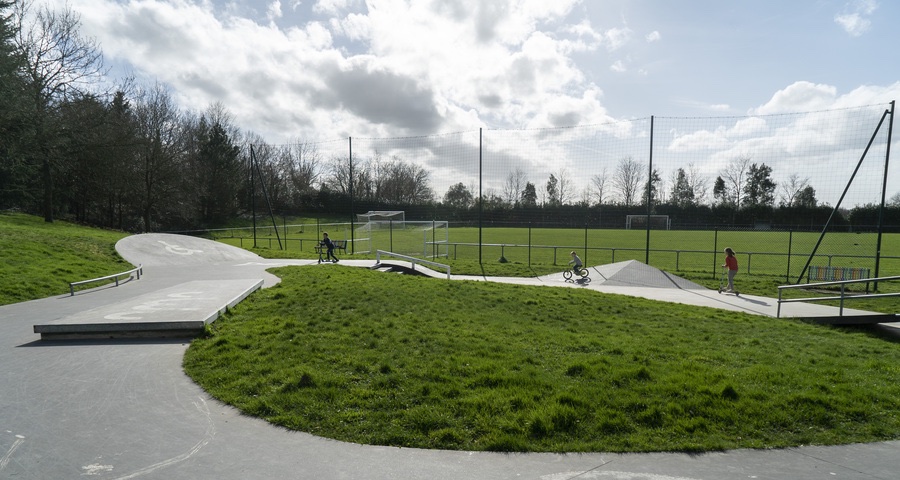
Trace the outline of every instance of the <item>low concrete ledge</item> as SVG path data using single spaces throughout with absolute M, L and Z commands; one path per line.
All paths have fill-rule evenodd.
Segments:
M 41 334 L 42 339 L 98 338 L 179 336 L 184 337 L 194 336 L 201 332 L 206 325 L 212 323 L 223 313 L 263 286 L 263 279 L 243 279 L 245 280 L 191 281 L 118 303 L 90 310 L 65 318 L 33 326 L 34 332 Z

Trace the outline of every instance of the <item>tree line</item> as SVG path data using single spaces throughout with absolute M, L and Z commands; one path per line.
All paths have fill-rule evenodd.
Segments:
M 178 108 L 169 90 L 161 84 L 137 86 L 133 79 L 123 79 L 110 88 L 100 46 L 79 32 L 80 17 L 68 7 L 58 11 L 23 0 L 0 0 L 0 209 L 17 209 L 42 215 L 49 223 L 58 217 L 132 232 L 221 227 L 265 203 L 279 216 L 318 215 L 351 218 L 357 212 L 385 209 L 406 209 L 408 219 L 446 219 L 468 223 L 477 219 L 506 224 L 537 224 L 592 225 L 621 228 L 626 215 L 648 213 L 670 215 L 675 226 L 770 223 L 785 225 L 824 224 L 832 208 L 819 204 L 809 180 L 793 176 L 779 184 L 772 179 L 772 169 L 745 156 L 735 160 L 710 183 L 692 164 L 676 170 L 664 181 L 661 173 L 627 155 L 613 169 L 591 176 L 589 186 L 578 192 L 565 169 L 553 173 L 544 184 L 533 183 L 519 167 L 508 173 L 501 189 L 478 192 L 472 185 L 452 184 L 445 193 L 434 192 L 430 171 L 398 156 L 376 155 L 351 161 L 348 155 L 327 156 L 313 143 L 298 140 L 288 145 L 270 145 L 259 135 L 239 129 L 224 104 L 214 103 L 199 113 Z M 872 204 L 839 213 L 838 225 L 872 224 Z M 890 218 L 897 219 L 899 197 L 892 197 Z

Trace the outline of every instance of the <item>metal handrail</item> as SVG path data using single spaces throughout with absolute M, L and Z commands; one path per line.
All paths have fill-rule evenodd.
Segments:
M 451 279 L 451 267 L 448 265 L 438 263 L 410 256 L 404 255 L 382 250 L 376 250 L 376 266 L 380 265 L 380 259 L 381 255 L 389 256 L 406 260 L 411 262 L 411 268 L 415 270 L 415 264 L 422 264 L 446 269 L 447 280 Z
M 87 280 L 69 283 L 70 287 L 70 296 L 74 296 L 74 289 L 76 285 L 81 285 L 106 280 L 115 278 L 115 285 L 119 287 L 119 278 L 126 275 L 130 276 L 132 273 L 136 273 L 136 279 L 139 280 L 142 273 L 142 264 L 133 269 L 123 272 Z
M 805 302 L 831 300 L 840 300 L 839 311 L 839 316 L 843 316 L 844 300 L 894 297 L 900 296 L 900 293 L 869 294 L 849 296 L 846 295 L 846 285 L 860 283 L 875 283 L 889 281 L 900 280 L 900 276 L 890 276 L 892 277 L 869 278 L 865 279 L 836 281 L 816 283 L 791 285 L 778 286 L 778 299 L 777 318 L 780 318 L 781 306 L 782 303 Z M 783 290 L 798 288 L 807 288 L 814 287 L 835 286 L 840 285 L 840 295 L 824 297 L 814 297 L 790 299 L 783 299 L 782 294 Z

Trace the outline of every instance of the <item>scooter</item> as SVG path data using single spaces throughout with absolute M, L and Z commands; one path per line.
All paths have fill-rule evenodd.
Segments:
M 719 294 L 725 293 L 726 294 L 731 294 L 739 297 L 739 292 L 735 290 L 731 291 L 727 290 L 724 284 L 725 279 L 727 275 L 727 270 L 724 266 L 720 278 L 720 284 L 718 290 Z

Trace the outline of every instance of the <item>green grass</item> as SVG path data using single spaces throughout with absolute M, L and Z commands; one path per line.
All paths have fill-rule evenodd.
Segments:
M 205 336 L 193 342 L 184 359 L 185 370 L 212 395 L 273 423 L 323 436 L 364 443 L 435 448 L 510 451 L 692 451 L 866 442 L 900 438 L 900 343 L 871 329 L 840 329 L 574 289 L 531 287 L 398 276 L 340 266 L 274 269 L 284 280 L 278 285 L 255 293 L 212 325 Z M 130 267 L 115 254 L 114 243 L 124 235 L 16 214 L 1 214 L 0 221 L 2 304 L 67 293 L 67 282 L 119 272 Z M 561 270 L 557 265 L 485 264 L 460 259 L 453 270 L 492 275 L 537 275 Z M 766 276 L 739 277 L 742 290 L 766 290 L 779 283 Z M 274 249 L 270 257 L 291 257 Z
M 649 262 L 645 248 L 647 241 L 646 231 L 545 228 L 485 228 L 480 236 L 484 246 L 478 249 L 479 233 L 478 228 L 450 228 L 446 259 L 478 262 L 480 256 L 484 264 L 497 263 L 501 257 L 512 263 L 531 265 L 563 265 L 569 260 L 568 251 L 576 249 L 588 264 L 603 264 L 635 259 L 671 272 L 713 272 L 721 264 L 722 250 L 727 246 L 735 249 L 743 272 L 755 275 L 787 276 L 794 282 L 819 240 L 820 233 L 812 232 L 675 230 L 651 232 Z M 877 249 L 877 235 L 873 233 L 850 233 L 830 232 L 823 239 L 811 264 L 870 268 L 874 274 L 874 256 Z M 382 249 L 409 255 L 422 256 L 427 247 L 421 229 L 395 229 L 390 232 L 384 230 L 371 233 L 371 242 L 357 238 L 357 251 Z M 279 230 L 285 251 L 296 255 L 311 254 L 317 238 L 317 228 L 308 224 L 303 228 L 296 227 Z M 900 274 L 900 234 L 885 234 L 882 239 L 879 277 Z M 219 232 L 221 241 L 246 248 L 252 247 L 253 241 L 248 231 Z M 258 230 L 257 247 L 279 249 L 278 241 L 269 228 Z M 332 227 L 332 237 L 336 239 L 350 238 L 349 230 L 335 231 Z M 433 238 L 429 236 L 428 240 L 444 241 L 448 236 Z
M 476 258 L 439 258 L 438 262 L 450 265 L 452 273 L 460 275 L 478 275 L 508 277 L 533 277 L 562 272 L 568 260 L 567 251 L 560 250 L 561 254 L 554 265 L 553 258 L 548 258 L 546 263 L 538 263 L 536 259 L 530 264 L 525 261 L 513 259 L 503 263 L 493 260 L 481 263 Z M 718 288 L 720 271 L 712 272 L 712 265 L 719 266 L 723 260 L 722 255 L 714 256 L 703 254 L 706 264 L 695 268 L 684 262 L 677 265 L 673 262 L 666 262 L 662 254 L 655 254 L 651 256 L 651 265 L 712 289 Z M 252 239 L 220 238 L 221 242 L 243 247 L 265 258 L 287 258 L 310 259 L 316 258 L 313 238 L 304 241 L 304 250 L 289 243 L 286 249 L 278 249 L 276 241 L 270 248 L 267 239 L 258 239 L 256 248 L 252 248 Z M 736 284 L 741 293 L 778 298 L 778 286 L 792 284 L 796 278 L 770 272 L 747 274 L 745 265 L 737 278 Z M 848 308 L 887 313 L 900 313 L 900 297 L 845 301 Z M 605 231 L 622 249 L 637 248 L 645 239 L 625 230 L 619 231 Z M 586 262 L 587 266 L 634 259 L 644 262 L 645 252 L 631 251 L 631 255 L 618 254 L 614 259 L 608 254 L 599 258 L 593 254 Z M 837 291 L 820 290 L 816 291 L 790 289 L 783 292 L 783 298 L 803 298 L 837 295 Z M 900 293 L 900 282 L 878 284 L 879 293 Z M 711 236 L 712 232 L 681 232 L 680 236 L 682 240 L 707 234 Z M 894 243 L 900 239 L 897 235 L 886 236 L 885 246 L 890 245 L 892 249 L 886 251 L 893 254 Z M 900 271 L 889 270 L 893 264 L 886 261 L 882 276 L 900 274 Z M 355 254 L 346 256 L 353 259 L 375 259 L 375 254 Z M 864 283 L 849 287 L 849 291 L 859 293 L 865 289 Z M 768 245 L 759 235 L 753 239 L 761 245 Z M 822 301 L 826 305 L 838 305 L 839 301 Z M 779 237 L 780 233 L 754 232 Z M 754 259 L 758 267 L 761 255 L 757 255 Z M 557 232 L 555 238 L 565 238 Z M 760 272 L 762 268 L 755 268 L 752 272 Z M 456 237 L 455 228 L 450 235 Z
M 115 253 L 115 242 L 127 235 L 120 232 L 89 228 L 60 221 L 45 223 L 42 218 L 23 214 L 0 212 L 0 284 L 0 305 L 69 293 L 69 282 L 91 279 L 125 271 L 134 268 Z M 96 283 L 83 288 L 93 288 L 102 284 Z
M 193 342 L 184 360 L 185 371 L 211 394 L 247 413 L 286 427 L 346 441 L 407 447 L 504 451 L 694 451 L 865 442 L 900 438 L 900 350 L 896 341 L 880 338 L 865 330 L 840 329 L 574 289 L 517 286 L 408 277 L 337 266 L 275 269 L 281 284 L 256 294 L 215 323 L 208 336 Z

